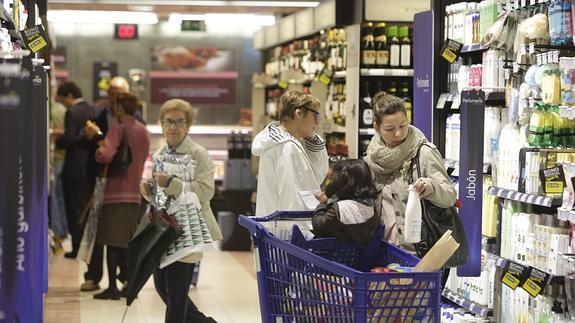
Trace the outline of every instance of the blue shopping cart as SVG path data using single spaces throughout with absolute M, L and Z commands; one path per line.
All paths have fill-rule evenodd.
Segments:
M 407 322 L 440 322 L 441 290 L 441 272 L 411 273 L 375 273 L 367 272 L 373 267 L 384 267 L 391 263 L 414 267 L 419 262 L 418 258 L 382 240 L 383 226 L 379 229 L 373 240 L 366 246 L 333 238 L 309 239 L 308 230 L 312 212 L 277 212 L 267 217 L 254 217 L 240 216 L 239 223 L 248 229 L 254 241 L 258 288 L 261 312 L 263 322 L 285 323 L 300 322 L 310 323 L 345 322 L 353 323 L 370 322 L 392 323 Z M 283 239 L 278 238 L 273 230 L 278 222 L 282 223 L 280 232 Z M 285 225 L 293 222 L 291 234 L 285 235 Z

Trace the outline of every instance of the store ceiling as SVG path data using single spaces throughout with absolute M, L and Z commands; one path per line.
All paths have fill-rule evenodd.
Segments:
M 182 13 L 249 13 L 272 14 L 281 16 L 297 12 L 303 8 L 316 6 L 322 0 L 299 0 L 295 1 L 275 0 L 222 1 L 218 0 L 50 0 L 48 8 L 52 10 L 95 10 L 118 11 L 130 10 L 135 11 L 148 11 L 157 13 L 160 18 L 164 18 L 175 12 Z

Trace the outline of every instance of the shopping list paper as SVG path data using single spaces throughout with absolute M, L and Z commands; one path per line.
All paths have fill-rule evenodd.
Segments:
M 313 191 L 300 191 L 299 193 L 308 211 L 309 210 L 315 210 L 315 208 L 319 205 L 320 201 L 314 195 L 320 192 L 319 190 L 315 190 Z

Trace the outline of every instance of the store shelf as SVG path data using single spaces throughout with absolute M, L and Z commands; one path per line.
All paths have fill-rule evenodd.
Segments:
M 573 210 L 567 210 L 560 208 L 558 208 L 558 218 L 563 221 L 568 221 L 574 224 L 575 224 L 575 211 Z
M 346 78 L 347 74 L 347 71 L 338 71 L 334 73 L 333 78 L 336 79 L 342 79 Z
M 493 311 L 485 306 L 482 306 L 474 302 L 472 302 L 462 297 L 456 293 L 452 291 L 445 288 L 442 293 L 442 296 L 447 299 L 461 307 L 469 311 L 482 318 L 487 319 L 493 315 Z
M 489 187 L 489 193 L 505 199 L 536 205 L 547 207 L 556 207 L 562 205 L 562 200 L 558 198 L 555 198 L 530 194 L 496 187 Z
M 503 269 L 506 267 L 508 262 L 515 262 L 511 260 L 510 260 L 488 252 L 488 257 L 495 260 L 497 266 Z M 558 276 L 550 274 L 545 270 L 531 266 L 531 267 L 536 268 L 536 269 L 547 273 L 551 276 L 548 283 L 556 284 L 560 284 L 564 282 L 565 277 L 563 276 Z M 521 263 L 517 262 L 516 263 L 520 264 Z M 529 265 L 525 265 L 523 266 L 527 266 Z
M 400 77 L 409 77 L 413 76 L 413 69 L 362 69 L 360 70 L 361 76 L 379 76 Z
M 488 47 L 484 47 L 480 44 L 475 44 L 471 45 L 464 45 L 461 52 L 462 55 L 469 54 L 474 54 L 481 53 L 488 50 L 489 49 Z
M 361 128 L 363 129 L 359 129 L 359 134 L 362 135 L 371 135 L 371 136 L 375 135 L 375 129 L 373 128 Z

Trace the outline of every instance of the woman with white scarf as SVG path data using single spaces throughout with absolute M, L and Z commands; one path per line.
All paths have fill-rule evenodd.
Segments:
M 376 204 L 376 211 L 385 227 L 385 236 L 387 240 L 408 250 L 414 251 L 414 246 L 405 242 L 403 236 L 406 202 L 407 204 L 410 165 L 417 153 L 418 148 L 422 145 L 419 158 L 422 176 L 418 178 L 415 165 L 412 170 L 414 190 L 419 193 L 420 197 L 429 201 L 439 207 L 446 208 L 454 205 L 457 195 L 445 169 L 443 159 L 437 148 L 432 144 L 428 142 L 424 134 L 416 127 L 409 125 L 403 100 L 380 91 L 373 97 L 372 104 L 375 119 L 374 126 L 376 132 L 368 147 L 366 160 L 372 171 L 376 185 L 380 192 Z

